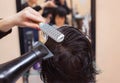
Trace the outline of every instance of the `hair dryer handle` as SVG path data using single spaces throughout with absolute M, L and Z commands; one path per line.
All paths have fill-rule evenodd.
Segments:
M 41 59 L 46 59 L 51 57 L 53 56 L 51 52 L 47 49 L 47 47 L 40 42 L 36 42 L 38 43 L 35 43 L 34 47 L 31 51 L 27 53 L 22 56 L 10 61 L 0 65 L 0 83 L 13 83 L 17 81 L 15 80 L 18 80 L 20 76 L 21 76 L 30 68 L 37 62 L 43 60 Z

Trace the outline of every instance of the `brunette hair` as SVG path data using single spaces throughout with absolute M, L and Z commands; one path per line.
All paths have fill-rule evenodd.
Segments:
M 59 43 L 56 42 L 50 38 L 48 38 L 48 40 L 45 45 L 47 46 L 50 51 L 54 54 L 54 57 L 51 58 L 46 60 L 43 60 L 41 66 L 42 64 L 42 75 L 45 83 L 95 83 L 95 74 L 96 76 L 95 63 L 94 57 L 91 50 L 91 44 L 84 34 L 77 29 L 73 27 L 65 26 L 57 29 L 65 35 L 65 38 L 63 42 Z

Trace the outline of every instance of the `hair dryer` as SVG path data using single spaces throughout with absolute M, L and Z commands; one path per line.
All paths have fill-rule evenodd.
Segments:
M 0 65 L 0 83 L 15 83 L 19 78 L 20 77 L 28 70 L 30 69 L 28 68 L 31 68 L 36 62 L 41 61 L 48 58 L 52 57 L 53 55 L 48 49 L 47 47 L 40 42 L 36 42 L 32 50 L 22 56 L 19 57 L 15 59 Z

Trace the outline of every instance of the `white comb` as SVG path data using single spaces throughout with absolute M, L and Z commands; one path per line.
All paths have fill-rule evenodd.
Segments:
M 57 42 L 62 42 L 64 39 L 64 34 L 63 34 L 59 31 L 54 28 L 54 27 L 49 25 L 49 24 L 44 23 L 40 23 L 39 25 L 41 30 L 54 40 Z

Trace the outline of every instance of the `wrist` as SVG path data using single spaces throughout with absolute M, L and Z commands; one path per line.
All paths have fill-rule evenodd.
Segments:
M 9 23 L 10 23 L 12 27 L 16 26 L 18 21 L 16 20 L 18 19 L 16 15 L 13 16 L 9 18 Z
M 14 25 L 13 18 L 11 17 L 7 17 L 9 18 L 2 19 L 0 22 L 0 31 L 5 32 L 9 31 L 15 24 Z

